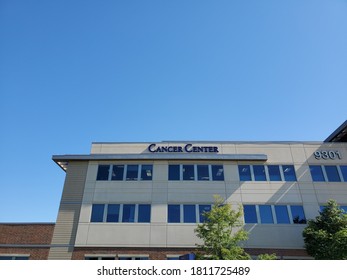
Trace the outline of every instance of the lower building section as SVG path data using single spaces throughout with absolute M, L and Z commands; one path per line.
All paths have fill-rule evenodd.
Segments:
M 72 256 L 72 259 L 77 260 L 148 260 L 176 260 L 185 255 L 192 253 L 196 253 L 196 249 L 174 248 L 115 248 L 79 247 L 74 249 Z M 246 252 L 251 255 L 252 258 L 256 259 L 259 254 L 271 254 L 275 253 L 278 259 L 311 259 L 304 249 L 281 249 L 245 248 Z

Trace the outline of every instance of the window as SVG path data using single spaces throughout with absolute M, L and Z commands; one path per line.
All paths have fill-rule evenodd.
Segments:
M 301 206 L 295 205 L 297 206 L 290 206 L 292 215 L 293 223 L 296 224 L 304 224 L 306 223 L 306 219 L 304 213 L 303 207 Z
M 180 165 L 169 165 L 169 180 L 180 180 Z
M 286 205 L 275 205 L 275 212 L 278 224 L 290 224 L 290 218 L 289 220 L 288 210 Z
M 113 165 L 112 174 L 111 180 L 118 180 L 122 181 L 124 176 L 124 165 Z
M 312 180 L 317 182 L 320 181 L 325 181 L 323 173 L 321 166 L 319 166 L 311 165 L 310 167 L 310 171 L 312 179 Z
M 347 182 L 347 166 L 340 166 L 340 168 L 344 181 Z
M 169 173 L 168 177 L 169 181 L 177 181 L 181 180 L 196 181 L 224 181 L 224 172 L 223 165 L 219 165 L 197 164 L 186 164 L 182 165 L 169 165 L 168 173 Z
M 183 205 L 184 223 L 196 223 L 196 209 L 195 205 Z
M 153 166 L 151 165 L 142 165 L 141 168 L 141 180 L 152 180 Z
M 265 167 L 262 165 L 253 165 L 253 168 L 255 181 L 266 181 Z
M 141 204 L 137 207 L 139 207 L 138 214 L 138 222 L 141 223 L 148 223 L 150 222 L 151 212 L 151 206 L 148 204 Z
M 151 219 L 151 204 L 93 204 L 92 207 L 91 222 L 101 222 L 116 223 L 120 222 L 127 223 L 149 223 Z M 103 213 L 106 212 L 106 215 Z
M 199 180 L 203 180 L 208 181 L 209 179 L 209 170 L 208 165 L 197 165 L 198 179 Z
M 245 205 L 243 206 L 244 210 L 244 215 L 245 223 L 257 223 L 257 216 L 256 209 L 255 205 Z
M 117 164 L 113 165 L 99 165 L 97 175 L 96 181 L 106 181 L 110 180 L 115 181 L 124 181 L 122 180 L 131 181 L 141 180 L 145 181 L 148 180 L 152 180 L 153 170 L 153 165 L 146 164 L 142 165 L 134 164 L 128 165 Z M 109 173 L 111 169 L 111 174 Z M 141 171 L 139 175 L 139 170 Z
M 199 205 L 199 222 L 202 223 L 206 221 L 206 219 L 203 214 L 207 212 L 211 211 L 211 205 Z
M 283 165 L 282 168 L 285 182 L 286 181 L 297 181 L 297 180 L 294 167 L 293 165 Z
M 306 224 L 306 219 L 304 213 L 303 207 L 300 205 L 243 205 L 244 213 L 244 217 L 245 223 L 252 223 L 273 224 L 275 223 L 280 224 Z
M 252 181 L 250 166 L 251 165 L 240 165 L 238 166 L 239 172 L 240 181 Z
M 193 180 L 195 179 L 194 172 L 194 165 L 183 165 L 183 180 Z
M 122 222 L 128 222 L 130 223 L 135 222 L 135 204 L 124 204 L 123 207 L 123 213 Z
M 129 181 L 137 180 L 138 178 L 138 165 L 127 165 L 127 171 L 126 180 Z
M 266 169 L 268 171 L 269 181 L 297 181 L 296 177 L 295 170 L 293 165 L 240 165 L 238 166 L 240 181 L 252 181 L 252 174 L 255 181 L 267 181 Z
M 271 205 L 259 205 L 260 219 L 262 224 L 270 224 L 274 223 L 272 212 Z
M 85 256 L 85 260 L 115 260 L 116 258 L 117 257 L 112 255 L 108 256 L 106 255 L 104 256 L 93 255 L 89 256 Z
M 177 204 L 173 204 L 175 205 L 168 205 L 168 223 L 190 223 L 203 222 L 205 221 L 205 217 L 203 215 L 204 212 L 207 212 L 211 210 L 211 205 L 203 205 L 187 204 L 183 205 Z
M 224 181 L 224 172 L 223 165 L 212 165 L 212 180 L 215 181 Z
M 109 176 L 110 165 L 99 165 L 98 167 L 97 180 L 108 180 Z
M 92 207 L 91 222 L 103 222 L 104 213 L 104 209 L 105 205 L 103 204 L 93 204 Z
M 29 260 L 29 255 L 0 255 L 0 260 Z
M 268 168 L 269 175 L 270 181 L 281 181 L 281 177 L 280 170 L 278 165 L 269 165 Z
M 180 223 L 180 205 L 168 205 L 168 223 Z
M 119 215 L 120 205 L 118 204 L 109 204 L 107 208 L 107 217 L 106 221 L 109 222 L 119 222 Z
M 119 255 L 118 258 L 118 260 L 149 260 L 149 256 L 145 256 L 137 255 L 139 256 L 135 255 L 133 256 L 125 255 Z
M 337 166 L 325 166 L 325 169 L 328 181 L 331 182 L 339 182 L 341 181 L 337 168 Z

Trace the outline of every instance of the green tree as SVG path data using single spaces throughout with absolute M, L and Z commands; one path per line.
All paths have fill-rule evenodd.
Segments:
M 241 206 L 237 211 L 233 210 L 229 204 L 223 204 L 223 201 L 221 197 L 215 197 L 215 202 L 210 211 L 203 214 L 205 218 L 205 223 L 199 224 L 195 231 L 198 237 L 203 240 L 203 245 L 198 245 L 199 250 L 209 257 L 207 257 L 208 259 L 217 260 L 243 260 L 250 259 L 250 257 L 239 244 L 242 241 L 247 240 L 248 234 L 242 227 L 241 217 L 244 215 Z M 197 258 L 203 258 L 199 254 Z
M 338 260 L 347 259 L 347 216 L 334 200 L 329 200 L 326 206 L 314 220 L 308 220 L 308 226 L 304 229 L 303 234 L 305 245 L 308 254 L 319 260 Z

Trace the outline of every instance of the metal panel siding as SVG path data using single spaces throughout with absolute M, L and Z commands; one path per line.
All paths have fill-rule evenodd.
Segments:
M 81 205 L 82 202 L 88 166 L 88 162 L 70 162 L 68 167 L 62 196 L 57 220 L 52 240 L 53 247 L 50 250 L 48 259 L 71 259 L 73 247 L 75 241 Z M 61 245 L 58 247 L 54 247 L 54 245 Z

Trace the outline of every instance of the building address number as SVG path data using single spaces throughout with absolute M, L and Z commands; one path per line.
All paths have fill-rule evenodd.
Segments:
M 330 159 L 334 160 L 335 159 L 342 159 L 342 157 L 339 151 L 327 150 L 320 150 L 322 151 L 318 151 L 314 152 L 314 155 L 317 160 L 322 159 L 326 160 Z

